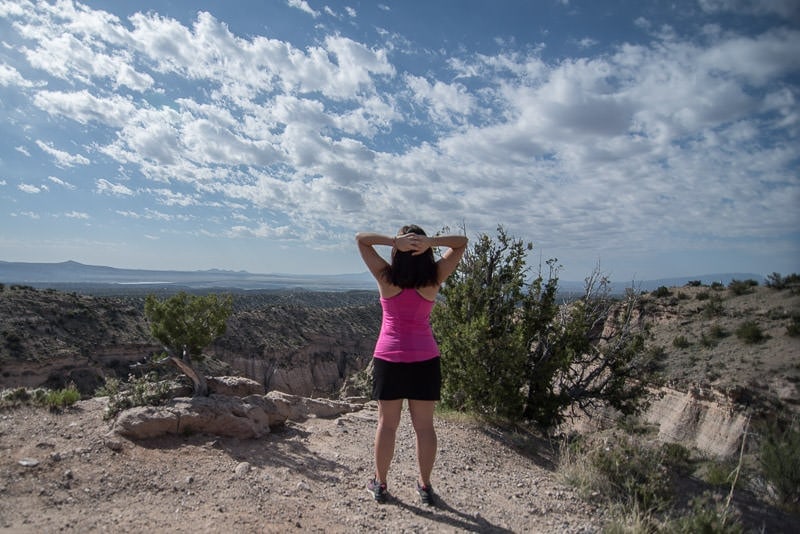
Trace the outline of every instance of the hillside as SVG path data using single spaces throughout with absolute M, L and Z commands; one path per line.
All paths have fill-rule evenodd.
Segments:
M 420 506 L 414 493 L 414 444 L 408 416 L 404 414 L 391 478 L 393 499 L 388 506 L 377 506 L 362 488 L 371 470 L 371 446 L 376 418 L 375 403 L 366 403 L 361 410 L 336 418 L 293 421 L 263 438 L 242 440 L 202 434 L 189 434 L 132 441 L 110 433 L 111 424 L 103 419 L 105 398 L 83 400 L 59 413 L 32 407 L 0 409 L 0 529 L 16 532 L 164 531 L 257 532 L 350 532 L 354 530 L 397 532 L 600 532 L 612 512 L 598 497 L 587 496 L 565 483 L 557 468 L 560 441 L 520 430 L 442 415 L 436 417 L 440 448 L 434 481 L 442 503 L 435 511 Z M 640 307 L 649 349 L 657 355 L 663 384 L 699 399 L 713 399 L 712 393 L 728 395 L 732 402 L 714 407 L 725 416 L 750 408 L 759 413 L 798 411 L 800 338 L 787 335 L 800 313 L 800 294 L 757 286 L 740 295 L 726 288 L 682 287 L 644 295 Z M 331 393 L 342 376 L 363 365 L 376 335 L 379 312 L 372 295 L 352 294 L 346 297 L 248 293 L 248 298 L 238 296 L 227 334 L 210 351 L 229 367 L 271 382 L 272 386 L 309 395 Z M 21 287 L 5 287 L 1 295 L 2 379 L 8 388 L 15 380 L 46 376 L 40 370 L 56 371 L 53 360 L 63 365 L 61 379 L 104 364 L 99 374 L 128 371 L 121 354 L 141 355 L 149 345 L 139 297 L 93 297 Z M 748 532 L 791 532 L 796 519 L 738 489 L 734 501 Z M 751 344 L 735 334 L 747 320 L 756 323 L 763 338 Z M 683 490 L 728 492 L 692 476 L 683 480 Z M 605 443 L 615 431 L 598 435 Z
M 379 328 L 380 312 L 374 293 L 365 291 L 336 292 L 280 291 L 233 292 L 234 311 L 225 334 L 206 350 L 206 354 L 227 372 L 239 374 L 264 382 L 266 370 L 276 371 L 274 378 L 290 393 L 329 394 L 339 387 L 346 376 L 364 368 Z M 134 291 L 132 295 L 96 296 L 13 285 L 0 289 L 0 388 L 18 386 L 35 387 L 43 385 L 59 388 L 73 381 L 83 393 L 90 394 L 109 376 L 127 378 L 132 363 L 141 362 L 162 349 L 150 335 L 143 311 L 145 294 Z M 301 376 L 295 385 L 284 369 L 304 367 L 305 375 L 317 377 L 312 383 Z M 164 298 L 173 291 L 164 291 L 156 294 Z
M 661 297 L 654 291 L 644 297 L 642 302 L 649 347 L 658 356 L 659 372 L 665 383 L 681 390 L 710 388 L 723 393 L 740 406 L 770 410 L 777 406 L 796 411 L 800 409 L 800 337 L 789 335 L 789 327 L 797 328 L 800 317 L 800 292 L 787 290 L 779 291 L 765 287 L 751 287 L 743 294 L 737 294 L 730 289 L 685 286 L 671 289 Z M 742 338 L 736 331 L 749 323 L 752 338 Z

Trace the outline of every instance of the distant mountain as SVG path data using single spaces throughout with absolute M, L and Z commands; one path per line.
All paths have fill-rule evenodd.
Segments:
M 764 279 L 763 275 L 752 273 L 719 273 L 711 274 L 649 280 L 636 280 L 624 282 L 620 281 L 611 281 L 612 294 L 623 294 L 627 289 L 632 288 L 637 291 L 651 291 L 661 286 L 670 287 L 679 287 L 687 285 L 690 281 L 699 281 L 705 285 L 709 285 L 714 282 L 718 282 L 726 286 L 733 280 L 747 280 L 752 279 L 758 281 L 759 284 L 763 284 Z M 581 293 L 584 289 L 584 282 L 568 281 L 563 281 L 559 280 L 559 289 L 564 292 L 571 293 Z
M 39 287 L 68 284 L 104 285 L 180 286 L 194 289 L 209 288 L 264 289 L 281 289 L 292 288 L 329 291 L 361 289 L 374 289 L 376 284 L 369 273 L 336 275 L 255 274 L 244 271 L 213 270 L 184 271 L 125 269 L 101 266 L 87 265 L 72 261 L 57 263 L 0 262 L 0 282 L 8 284 L 18 284 Z
M 217 269 L 188 271 L 125 269 L 101 266 L 87 265 L 72 261 L 57 263 L 0 262 L 0 283 L 30 285 L 36 287 L 49 287 L 67 284 L 83 285 L 154 286 L 179 286 L 193 289 L 232 288 L 247 290 L 256 289 L 296 289 L 335 291 L 375 289 L 375 281 L 368 272 L 331 275 L 256 274 L 245 271 L 234 271 Z M 753 279 L 763 283 L 763 276 L 752 273 L 724 273 L 650 280 L 612 281 L 612 293 L 619 294 L 632 287 L 637 290 L 650 291 L 661 286 L 674 287 L 682 286 L 693 280 L 698 280 L 707 285 L 717 281 L 726 285 L 733 279 L 744 280 Z M 583 292 L 584 282 L 559 280 L 560 292 L 574 294 Z

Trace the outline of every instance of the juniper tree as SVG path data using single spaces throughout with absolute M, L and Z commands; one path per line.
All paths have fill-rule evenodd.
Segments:
M 458 268 L 441 291 L 445 301 L 434 309 L 432 323 L 439 340 L 443 371 L 443 402 L 451 407 L 520 420 L 531 420 L 545 427 L 559 423 L 567 407 L 587 409 L 598 402 L 606 402 L 626 413 L 635 410 L 643 394 L 647 367 L 642 337 L 636 326 L 638 299 L 632 290 L 621 301 L 611 298 L 609 281 L 597 268 L 587 280 L 584 295 L 572 302 L 559 304 L 557 300 L 559 267 L 555 258 L 546 262 L 545 273 L 541 265 L 535 278 L 531 280 L 526 258 L 533 245 L 510 236 L 499 226 L 496 239 L 482 234 L 466 252 Z
M 227 320 L 232 312 L 232 298 L 228 296 L 223 297 L 213 294 L 204 296 L 190 295 L 185 292 L 180 292 L 164 300 L 159 300 L 152 294 L 147 296 L 145 304 L 145 315 L 149 322 L 152 336 L 162 343 L 170 361 L 189 377 L 193 383 L 195 396 L 205 396 L 209 393 L 205 378 L 193 363 L 203 360 L 202 350 L 225 332 Z

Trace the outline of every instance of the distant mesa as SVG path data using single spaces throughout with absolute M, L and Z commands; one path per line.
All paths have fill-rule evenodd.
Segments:
M 89 265 L 70 260 L 58 263 L 0 262 L 0 282 L 8 284 L 19 284 L 43 287 L 60 284 L 159 285 L 176 285 L 196 289 L 220 288 L 253 289 L 282 289 L 291 288 L 327 291 L 352 290 L 375 290 L 375 283 L 369 272 L 327 275 L 256 274 L 241 270 L 237 271 L 217 269 L 190 271 L 128 269 Z M 611 282 L 612 293 L 621 294 L 627 289 L 650 291 L 661 286 L 679 287 L 697 279 L 706 284 L 717 282 L 727 285 L 733 279 L 743 280 L 754 279 L 763 284 L 763 275 L 751 273 L 722 273 L 713 274 L 639 281 Z M 559 290 L 565 293 L 581 293 L 585 283 L 559 280 Z

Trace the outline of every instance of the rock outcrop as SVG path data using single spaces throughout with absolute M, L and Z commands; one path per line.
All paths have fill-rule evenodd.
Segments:
M 646 422 L 658 426 L 660 441 L 678 443 L 720 457 L 732 456 L 738 451 L 747 422 L 746 415 L 736 409 L 735 405 L 722 394 L 711 391 L 695 391 L 683 392 L 668 388 L 661 388 L 653 397 L 650 405 L 644 416 Z
M 271 391 L 268 395 L 250 395 L 242 397 L 214 394 L 204 397 L 184 397 L 173 399 L 167 405 L 136 407 L 121 412 L 113 424 L 112 432 L 130 439 L 141 439 L 152 438 L 168 434 L 203 433 L 246 439 L 260 437 L 270 432 L 271 428 L 284 424 L 288 420 L 298 421 L 313 417 L 332 417 L 361 409 L 362 405 L 339 401 L 306 398 Z

